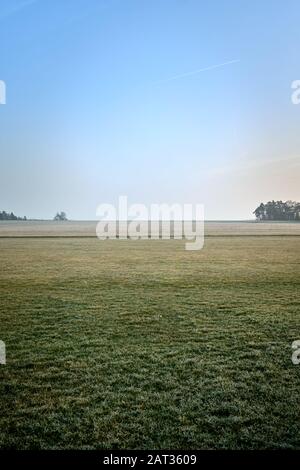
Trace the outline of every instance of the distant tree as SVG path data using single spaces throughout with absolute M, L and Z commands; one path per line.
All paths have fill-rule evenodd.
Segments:
M 255 209 L 254 213 L 257 219 L 260 220 L 288 221 L 300 221 L 300 203 L 293 201 L 285 201 L 287 202 L 273 200 L 266 203 L 266 204 L 262 203 Z
M 262 202 L 255 210 L 254 213 L 257 219 L 261 220 L 265 220 L 266 216 L 266 211 L 265 206 Z
M 53 220 L 56 221 L 66 221 L 68 220 L 65 212 L 61 211 L 61 212 L 56 214 Z

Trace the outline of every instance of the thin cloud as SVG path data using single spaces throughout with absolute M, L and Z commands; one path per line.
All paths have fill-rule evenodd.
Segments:
M 0 16 L 0 20 L 5 19 L 13 15 L 18 13 L 24 9 L 32 5 L 38 1 L 40 0 L 26 0 L 16 5 L 12 8 L 7 11 L 2 13 Z
M 239 59 L 236 59 L 232 60 L 210 66 L 192 71 L 181 74 L 164 79 L 154 82 L 155 84 L 164 83 L 165 83 L 176 80 L 191 76 L 196 75 L 202 72 L 208 71 L 216 69 L 236 63 L 240 62 L 240 60 Z
M 241 162 L 240 162 L 235 165 L 230 165 L 222 167 L 217 167 L 208 171 L 211 176 L 216 176 L 226 174 L 239 172 L 250 171 L 253 169 L 257 169 L 262 167 L 284 163 L 288 162 L 290 167 L 295 167 L 299 166 L 300 160 L 300 155 L 293 155 L 291 156 L 274 158 L 264 159 L 259 160 L 257 159 Z

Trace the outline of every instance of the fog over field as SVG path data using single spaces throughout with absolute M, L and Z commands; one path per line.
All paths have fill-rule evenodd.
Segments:
M 62 222 L 48 221 L 0 221 L 0 237 L 34 237 L 51 236 L 86 237 L 92 237 L 96 236 L 97 221 L 66 221 Z M 237 236 L 248 235 L 300 235 L 300 223 L 287 222 L 258 222 L 252 221 L 248 222 L 226 221 L 216 221 L 212 222 L 208 221 L 205 224 L 205 236 L 214 236 L 233 235 Z M 167 222 L 162 222 L 166 225 L 170 224 Z M 124 226 L 125 222 L 119 222 Z

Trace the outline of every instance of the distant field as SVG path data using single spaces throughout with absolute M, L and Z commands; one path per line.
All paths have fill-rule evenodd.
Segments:
M 92 237 L 96 236 L 96 231 L 97 221 L 68 221 L 64 222 L 46 221 L 0 221 L 0 237 L 33 236 L 55 236 Z M 300 235 L 300 223 L 294 222 L 287 223 L 281 222 L 227 222 L 205 222 L 205 232 L 206 236 L 245 235 Z
M 208 235 L 203 251 L 186 252 L 183 241 L 100 241 L 95 238 L 0 238 L 1 261 L 0 282 L 0 339 L 6 342 L 7 364 L 0 367 L 0 448 L 68 448 L 223 449 L 300 448 L 300 367 L 291 363 L 291 342 L 300 338 L 300 224 L 207 223 Z M 24 235 L 75 234 L 94 235 L 95 223 L 39 224 L 22 223 L 0 224 L 0 236 Z

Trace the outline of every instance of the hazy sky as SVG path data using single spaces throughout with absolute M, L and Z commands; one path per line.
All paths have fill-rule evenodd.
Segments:
M 200 1 L 192 0 L 0 0 L 0 79 L 5 81 L 7 89 L 7 105 L 0 105 L 0 158 L 1 164 L 0 209 L 31 217 L 52 218 L 56 211 L 63 210 L 73 219 L 96 219 L 96 207 L 101 203 L 115 203 L 119 195 L 127 195 L 130 203 L 204 203 L 207 219 L 248 219 L 259 202 L 271 199 L 300 200 L 300 105 L 293 105 L 291 99 L 291 82 L 300 78 L 299 39 L 300 0 L 243 1 L 239 0 Z

